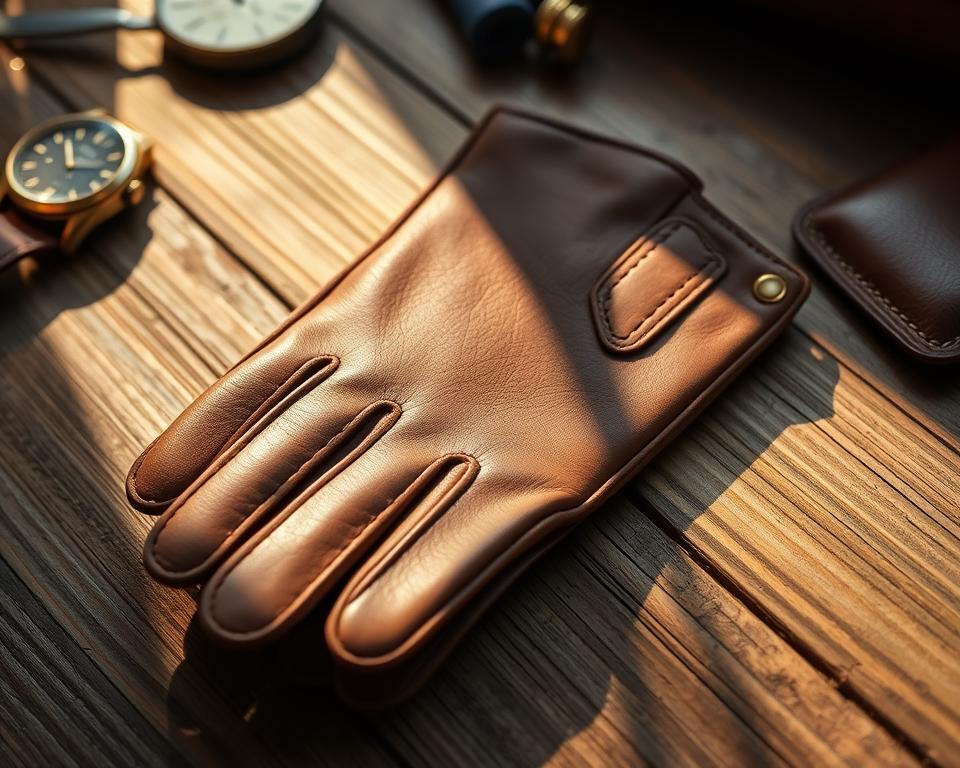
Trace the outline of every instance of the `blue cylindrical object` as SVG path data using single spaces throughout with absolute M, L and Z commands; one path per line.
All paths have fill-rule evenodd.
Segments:
M 477 58 L 483 63 L 496 63 L 510 60 L 518 57 L 528 39 L 532 36 L 534 8 L 532 0 L 447 0 L 449 6 Z

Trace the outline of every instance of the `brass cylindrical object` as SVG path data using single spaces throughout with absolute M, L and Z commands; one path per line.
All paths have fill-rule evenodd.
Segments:
M 574 62 L 580 58 L 586 46 L 592 24 L 592 14 L 589 7 L 583 3 L 572 0 L 543 0 L 538 7 L 535 19 L 535 30 L 537 39 L 543 52 L 547 55 L 566 62 Z

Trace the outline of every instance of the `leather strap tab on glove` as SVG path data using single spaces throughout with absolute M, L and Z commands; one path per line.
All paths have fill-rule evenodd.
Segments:
M 378 243 L 191 405 L 138 459 L 128 478 L 128 494 L 135 507 L 163 513 L 146 543 L 145 566 L 160 581 L 181 585 L 204 584 L 198 611 L 204 629 L 222 642 L 244 646 L 273 640 L 320 606 L 329 607 L 325 639 L 336 664 L 341 694 L 355 705 L 387 704 L 420 684 L 484 608 L 536 557 L 608 498 L 689 423 L 719 391 L 787 325 L 809 291 L 806 277 L 769 253 L 701 198 L 698 178 L 670 159 L 528 115 L 499 109 L 485 119 L 444 173 Z M 762 275 L 783 291 L 756 288 Z

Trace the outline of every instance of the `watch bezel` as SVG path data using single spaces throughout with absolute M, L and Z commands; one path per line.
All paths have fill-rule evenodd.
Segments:
M 191 40 L 170 29 L 165 22 L 166 3 L 170 0 L 158 0 L 155 10 L 158 27 L 163 31 L 166 48 L 182 58 L 201 67 L 217 71 L 242 71 L 257 70 L 288 58 L 302 51 L 318 36 L 325 6 L 324 0 L 319 0 L 311 16 L 289 31 L 276 34 L 252 45 L 219 47 L 201 44 Z
M 14 205 L 39 217 L 50 218 L 65 218 L 95 206 L 126 188 L 137 170 L 139 150 L 138 136 L 131 128 L 115 117 L 97 112 L 78 112 L 53 117 L 38 124 L 22 135 L 8 153 L 4 166 L 4 177 L 7 194 Z M 35 199 L 16 177 L 15 160 L 23 149 L 60 126 L 85 121 L 108 125 L 117 132 L 123 144 L 124 156 L 113 177 L 99 190 L 87 196 L 74 201 L 46 202 Z

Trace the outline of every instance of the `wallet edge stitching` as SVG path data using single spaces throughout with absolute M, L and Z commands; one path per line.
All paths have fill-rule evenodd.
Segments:
M 804 224 L 815 243 L 824 253 L 835 261 L 848 276 L 854 280 L 875 299 L 879 300 L 888 310 L 887 316 L 906 324 L 910 332 L 918 336 L 921 343 L 937 349 L 949 349 L 960 344 L 960 335 L 948 340 L 939 340 L 926 333 L 902 310 L 898 307 L 871 282 L 846 261 L 827 239 L 825 235 L 808 216 Z

